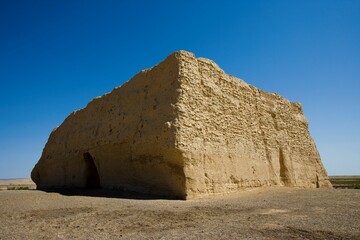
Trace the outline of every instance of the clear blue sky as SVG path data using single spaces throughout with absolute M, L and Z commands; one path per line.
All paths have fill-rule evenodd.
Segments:
M 360 1 L 356 0 L 318 0 L 210 1 L 75 1 L 40 1 L 0 0 L 0 79 L 1 83 L 0 106 L 0 178 L 29 177 L 32 167 L 38 160 L 51 130 L 62 122 L 71 111 L 84 107 L 92 98 L 110 91 L 128 80 L 139 71 L 157 64 L 173 51 L 181 49 L 193 52 L 198 56 L 212 59 L 228 73 L 238 77 L 257 87 L 270 92 L 276 92 L 293 101 L 301 101 L 310 126 L 310 131 L 315 140 L 325 166 L 330 175 L 360 174 Z

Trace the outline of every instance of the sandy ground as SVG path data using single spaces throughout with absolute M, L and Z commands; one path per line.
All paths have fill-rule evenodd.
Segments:
M 48 193 L 34 190 L 0 191 L 0 239 L 360 239 L 360 190 L 334 189 L 314 189 L 310 190 L 283 188 L 261 189 L 242 192 L 236 195 L 220 196 L 209 199 L 193 200 L 188 201 L 156 199 L 142 199 L 136 196 L 97 194 L 99 196 L 78 196 L 61 193 Z M 94 192 L 81 191 L 76 193 L 84 195 L 90 195 Z

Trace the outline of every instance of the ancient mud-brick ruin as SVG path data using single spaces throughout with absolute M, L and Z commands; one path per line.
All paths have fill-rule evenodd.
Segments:
M 267 93 L 223 72 L 213 61 L 202 58 L 195 58 L 193 54 L 185 51 L 179 51 L 172 54 L 157 66 L 140 72 L 129 81 L 104 96 L 95 98 L 83 109 L 74 112 L 58 127 L 51 134 L 40 159 L 32 171 L 32 178 L 40 189 L 53 188 L 88 187 L 117 188 L 140 192 L 166 195 L 183 199 L 195 198 L 211 194 L 235 192 L 248 187 L 275 186 L 295 186 L 313 188 L 331 186 L 314 142 L 308 131 L 308 123 L 303 113 L 301 103 L 293 103 L 276 94 Z

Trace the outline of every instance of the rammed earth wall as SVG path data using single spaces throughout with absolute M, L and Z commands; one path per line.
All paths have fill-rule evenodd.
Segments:
M 184 199 L 194 198 L 210 194 L 234 192 L 246 187 L 274 186 L 327 187 L 331 186 L 317 150 L 308 130 L 308 125 L 300 103 L 293 103 L 278 95 L 264 92 L 240 80 L 225 73 L 211 60 L 200 58 L 195 58 L 193 54 L 185 51 L 179 51 L 172 54 L 157 66 L 140 72 L 129 81 L 105 95 L 94 99 L 83 109 L 74 112 L 55 130 L 51 134 L 40 159 L 32 171 L 32 178 L 40 189 L 62 187 L 91 187 L 118 188 L 141 192 L 167 195 Z

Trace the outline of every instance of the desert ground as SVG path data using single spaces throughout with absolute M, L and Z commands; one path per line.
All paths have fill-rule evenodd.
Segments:
M 133 194 L 117 193 L 101 190 L 93 191 L 87 190 L 63 192 L 59 193 L 34 190 L 0 190 L 0 239 L 360 239 L 360 191 L 355 189 L 305 189 L 283 188 L 261 188 L 259 189 L 250 189 L 234 194 L 188 201 L 161 199 Z

